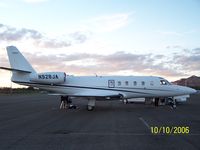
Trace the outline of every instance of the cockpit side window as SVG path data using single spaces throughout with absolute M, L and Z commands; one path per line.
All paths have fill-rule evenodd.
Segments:
M 160 84 L 163 85 L 170 85 L 170 83 L 166 80 L 160 80 Z

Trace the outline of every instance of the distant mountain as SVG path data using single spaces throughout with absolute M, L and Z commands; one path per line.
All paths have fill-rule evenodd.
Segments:
M 193 76 L 186 78 L 181 79 L 173 82 L 172 83 L 179 85 L 192 87 L 200 89 L 200 77 L 193 75 Z

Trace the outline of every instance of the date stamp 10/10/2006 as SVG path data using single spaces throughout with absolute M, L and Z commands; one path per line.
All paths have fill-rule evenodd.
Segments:
M 182 134 L 186 135 L 190 133 L 190 129 L 189 126 L 151 126 L 150 129 L 152 134 L 157 135 L 184 135 Z

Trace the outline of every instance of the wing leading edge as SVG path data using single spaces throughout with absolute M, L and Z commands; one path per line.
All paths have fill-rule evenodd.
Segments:
M 99 98 L 97 97 L 104 98 L 102 97 L 108 98 L 106 97 L 115 98 L 121 98 L 122 96 L 122 94 L 117 92 L 111 91 L 96 91 L 92 92 L 84 91 L 85 92 L 80 92 L 72 94 L 66 95 L 68 96 L 77 97 L 95 97 Z M 65 95 L 67 94 L 62 93 L 64 94 L 60 93 L 51 93 L 48 95 Z

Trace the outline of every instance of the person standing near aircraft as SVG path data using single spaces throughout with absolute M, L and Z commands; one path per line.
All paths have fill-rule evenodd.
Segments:
M 68 97 L 70 96 L 61 96 L 61 100 L 60 109 L 68 109 L 66 108 L 71 109 L 76 109 L 77 107 L 76 106 L 72 104 L 72 102 L 71 98 Z
M 61 100 L 60 109 L 66 109 L 67 107 L 67 103 L 66 100 L 67 102 L 66 97 L 62 96 L 61 96 Z

